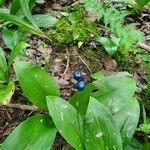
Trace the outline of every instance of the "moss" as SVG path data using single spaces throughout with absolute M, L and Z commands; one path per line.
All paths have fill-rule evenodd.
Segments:
M 113 54 L 113 59 L 115 59 L 117 63 L 117 67 L 118 71 L 127 71 L 131 73 L 134 71 L 133 65 L 134 61 L 132 57 L 132 55 L 127 54 L 129 55 L 125 55 L 119 52 L 117 52 L 114 56 Z
M 55 26 L 50 30 L 48 34 L 49 36 L 55 44 L 56 46 L 67 47 L 65 46 L 70 46 L 79 42 L 83 42 L 84 43 L 88 41 L 92 36 L 92 38 L 96 37 L 99 32 L 97 27 L 95 23 L 86 19 L 85 16 L 84 12 L 85 12 L 82 7 L 76 6 L 74 11 L 72 12 L 67 13 L 67 16 L 63 16 L 63 17 L 59 19 Z
M 100 49 L 99 48 L 93 49 L 86 47 L 85 46 L 81 52 L 81 55 L 86 59 L 89 65 L 92 72 L 96 72 L 100 70 L 101 70 L 101 58 L 103 58 L 107 56 L 107 54 Z

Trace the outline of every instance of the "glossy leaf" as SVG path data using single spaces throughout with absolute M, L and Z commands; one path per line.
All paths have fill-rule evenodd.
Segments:
M 105 107 L 99 102 L 95 99 L 91 97 L 89 103 L 87 111 L 85 118 L 84 127 L 84 138 L 86 149 L 87 150 L 107 150 L 105 149 L 112 150 L 122 150 L 122 145 L 121 136 L 116 124 L 112 117 L 111 113 L 108 111 L 106 107 Z
M 47 103 L 50 115 L 51 115 L 54 122 L 57 128 L 60 133 L 66 140 L 71 146 L 77 150 L 81 150 L 85 149 L 83 148 L 82 133 L 82 125 L 83 121 L 79 115 L 78 116 L 77 112 L 74 107 L 69 104 L 69 103 L 62 99 L 58 97 L 47 96 Z
M 80 114 L 84 116 L 89 100 L 89 96 L 95 97 L 98 100 L 108 107 L 111 112 L 114 113 L 118 111 L 126 105 L 130 101 L 133 96 L 135 91 L 136 91 L 136 86 L 135 81 L 127 77 L 109 76 L 96 81 L 88 85 L 87 86 L 85 90 L 77 92 L 71 97 L 70 102 L 77 110 Z
M 13 0 L 11 6 L 10 13 L 12 14 L 16 14 L 18 12 L 21 7 L 20 2 L 20 0 Z
M 10 81 L 9 83 L 5 85 L 6 84 L 0 83 L 0 103 L 6 104 L 10 102 L 8 101 L 10 101 L 15 89 L 15 85 L 13 81 Z
M 88 84 L 84 90 L 82 91 L 78 91 L 74 93 L 74 94 L 69 101 L 70 104 L 74 106 L 75 109 L 76 107 L 76 109 L 81 116 L 84 117 L 85 114 L 87 110 L 88 102 L 89 104 L 89 98 L 91 94 L 92 96 L 92 92 L 95 88 L 92 84 Z
M 49 95 L 58 96 L 59 94 L 58 88 L 55 82 L 51 76 L 44 70 L 37 66 L 31 63 L 27 62 L 18 62 L 14 64 L 14 66 L 15 72 L 19 81 L 21 88 L 23 91 L 26 97 L 34 104 L 39 107 L 43 109 L 47 109 L 46 100 L 46 96 Z
M 29 5 L 29 1 L 31 0 L 20 0 L 21 10 L 22 10 L 24 14 L 33 26 L 38 29 L 38 28 L 32 17 L 31 12 Z
M 135 99 L 137 98 L 132 98 L 128 104 L 124 106 L 125 107 L 121 109 L 113 115 L 113 117 L 115 120 L 117 124 L 118 128 L 120 131 L 122 136 L 122 140 L 124 147 L 126 147 L 128 143 L 129 143 L 132 138 L 136 128 L 138 124 L 140 113 L 140 108 L 137 100 Z
M 138 5 L 139 10 L 142 10 L 145 5 L 149 2 L 150 2 L 150 0 L 136 0 L 136 1 Z
M 96 40 L 99 42 L 103 45 L 105 49 L 108 53 L 110 55 L 111 55 L 115 54 L 118 49 L 119 38 L 118 40 L 116 37 L 116 41 L 114 41 L 105 37 L 100 37 Z
M 13 50 L 14 48 L 19 42 L 24 41 L 25 41 L 25 37 L 23 33 L 19 32 L 18 30 L 10 29 L 5 27 L 4 29 L 3 27 L 2 33 L 3 39 L 6 45 L 9 49 Z
M 7 64 L 4 54 L 3 50 L 0 46 L 0 70 L 1 70 L 5 72 L 7 69 Z
M 23 31 L 28 32 L 32 34 L 35 34 L 41 37 L 47 38 L 47 37 L 41 30 L 35 29 L 35 27 L 29 24 L 23 20 L 18 17 L 14 15 L 9 14 L 0 12 L 0 19 L 7 21 L 9 21 L 15 24 L 16 25 L 17 25 L 23 29 Z
M 12 132 L 6 139 L 2 144 L 2 150 L 23 150 L 27 149 L 34 150 L 50 150 L 54 141 L 56 134 L 57 131 L 50 117 L 45 115 L 40 115 L 36 116 L 29 118 L 25 121 L 16 127 Z
M 125 149 L 123 150 L 141 150 L 142 146 L 142 144 L 138 142 L 135 138 L 132 138 L 132 139 Z
M 15 31 L 13 30 L 11 30 L 5 27 L 4 29 L 3 27 L 2 33 L 3 39 L 7 47 L 12 50 L 14 47 L 14 35 Z
M 144 144 L 143 148 L 140 150 L 149 150 L 150 148 L 150 142 L 145 144 Z
M 105 76 L 102 72 L 97 72 L 93 74 L 92 75 L 91 77 L 96 80 L 99 80 L 106 77 Z
M 35 23 L 36 21 L 37 26 L 40 27 L 47 28 L 51 27 L 56 24 L 57 20 L 56 18 L 48 15 L 43 15 L 39 14 L 41 15 L 34 15 L 32 16 L 34 21 Z
M 28 44 L 24 42 L 21 42 L 17 44 L 12 51 L 10 55 L 8 63 L 8 67 L 10 67 L 15 59 L 19 54 L 21 51 L 22 50 L 31 45 L 28 45 Z
M 136 90 L 136 85 L 135 81 L 127 77 L 114 76 L 110 76 L 94 82 L 93 83 L 98 90 L 99 91 L 93 92 L 92 96 L 94 97 L 102 103 L 107 107 L 109 108 L 109 109 L 112 113 L 113 114 L 120 110 L 121 109 L 130 102 Z

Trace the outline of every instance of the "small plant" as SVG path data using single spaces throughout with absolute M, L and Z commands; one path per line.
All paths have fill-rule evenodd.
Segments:
M 74 148 L 78 150 L 84 150 L 99 149 L 103 150 L 107 149 L 122 150 L 129 144 L 131 139 L 133 135 L 139 119 L 140 108 L 137 100 L 133 97 L 136 90 L 135 82 L 131 79 L 127 77 L 123 77 L 115 76 L 106 77 L 100 73 L 93 75 L 95 81 L 87 85 L 84 90 L 75 92 L 68 102 L 59 97 L 59 92 L 57 84 L 54 81 L 44 70 L 30 63 L 26 62 L 18 62 L 14 64 L 15 72 L 19 81 L 21 87 L 26 97 L 35 105 L 40 108 L 50 112 L 50 116 L 46 115 L 37 115 L 29 118 L 18 126 L 7 138 L 2 144 L 1 147 L 2 150 L 20 150 L 24 148 L 29 148 L 33 150 L 41 150 L 43 149 L 48 150 L 52 147 L 57 131 L 61 134 L 68 143 Z
M 4 25 L 4 26 L 9 24 L 12 23 L 18 26 L 19 28 L 22 32 L 26 32 L 37 35 L 43 38 L 50 40 L 45 33 L 41 31 L 40 27 L 50 27 L 54 25 L 52 24 L 55 24 L 57 20 L 56 18 L 46 15 L 32 15 L 31 13 L 31 9 L 34 4 L 37 1 L 21 0 L 13 0 L 10 8 L 10 12 L 8 13 L 0 12 L 0 19 L 6 21 L 2 26 Z M 29 21 L 26 21 L 27 20 Z
M 97 40 L 99 42 L 103 45 L 107 52 L 111 55 L 115 54 L 117 50 L 121 52 L 122 54 L 126 54 L 130 51 L 133 51 L 137 46 L 137 41 L 141 40 L 144 38 L 144 34 L 140 31 L 136 30 L 136 24 L 131 23 L 133 24 L 124 25 L 124 18 L 130 14 L 128 11 L 120 11 L 113 7 L 108 8 L 104 6 L 102 2 L 100 2 L 97 0 L 82 0 L 87 11 L 88 11 L 95 14 L 96 15 L 98 20 L 102 20 L 103 21 L 106 28 L 110 33 L 110 37 L 98 37 Z
M 14 82 L 9 73 L 10 68 L 16 57 L 22 54 L 24 54 L 23 51 L 24 50 L 29 46 L 24 40 L 23 35 L 19 32 L 15 30 L 11 30 L 7 28 L 4 28 L 3 33 L 3 39 L 6 45 L 11 51 L 9 56 L 7 60 L 5 56 L 2 48 L 0 48 L 0 103 L 5 103 L 5 104 L 9 102 L 13 94 L 15 89 L 15 85 Z
M 89 41 L 92 38 L 96 38 L 100 33 L 100 32 L 96 26 L 97 25 L 93 22 L 86 19 L 85 16 L 84 10 L 82 7 L 82 6 L 77 5 L 74 9 L 73 11 L 65 13 L 63 17 L 59 19 L 57 23 L 52 28 L 49 32 L 49 38 L 53 40 L 51 41 L 54 41 L 56 46 L 61 46 L 61 47 L 69 45 L 67 46 L 69 46 L 73 44 L 77 44 L 80 42 L 84 43 Z

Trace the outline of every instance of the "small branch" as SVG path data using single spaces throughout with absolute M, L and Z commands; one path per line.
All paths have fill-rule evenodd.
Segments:
M 138 44 L 138 46 L 144 49 L 149 52 L 150 52 L 150 46 L 147 45 L 141 42 L 136 43 Z
M 4 106 L 12 108 L 15 108 L 23 110 L 36 111 L 37 112 L 38 111 L 42 111 L 40 109 L 34 106 L 25 105 L 19 104 L 8 103 L 7 105 L 2 105 L 4 104 L 0 103 L 0 106 Z
M 69 53 L 67 49 L 66 48 L 67 58 L 67 62 L 65 70 L 63 74 L 64 77 L 67 73 L 69 67 L 70 61 Z
M 83 60 L 81 56 L 78 55 L 78 57 L 87 68 L 90 74 L 92 74 L 92 72 L 90 68 L 87 63 Z

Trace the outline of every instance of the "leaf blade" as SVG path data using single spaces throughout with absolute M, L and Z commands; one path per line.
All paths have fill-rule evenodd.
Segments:
M 18 126 L 12 132 L 2 144 L 2 149 L 13 150 L 21 150 L 25 149 L 40 150 L 49 150 L 51 147 L 54 141 L 56 134 L 57 131 L 52 121 L 49 116 L 43 115 L 39 115 L 37 116 L 36 116 L 29 118 Z
M 109 149 L 122 150 L 122 143 L 120 134 L 119 130 L 118 130 L 110 112 L 99 102 L 95 99 L 91 97 L 90 98 L 90 99 L 87 111 L 85 118 L 84 127 L 84 136 L 86 148 L 87 150 L 96 149 L 100 149 L 104 150 L 105 149 Z
M 23 91 L 25 95 L 32 103 L 41 108 L 47 110 L 46 100 L 46 96 L 48 95 L 52 95 L 57 96 L 59 95 L 59 91 L 57 86 L 55 82 L 51 76 L 44 70 L 31 63 L 27 62 L 18 62 L 14 64 L 14 69 L 20 84 L 21 88 Z
M 81 117 L 79 116 L 78 116 L 77 112 L 73 106 L 72 106 L 64 100 L 58 97 L 47 96 L 47 103 L 49 111 L 56 126 L 61 135 L 63 136 L 72 147 L 78 150 L 83 150 L 82 135 L 82 130 L 80 124 L 82 121 Z

